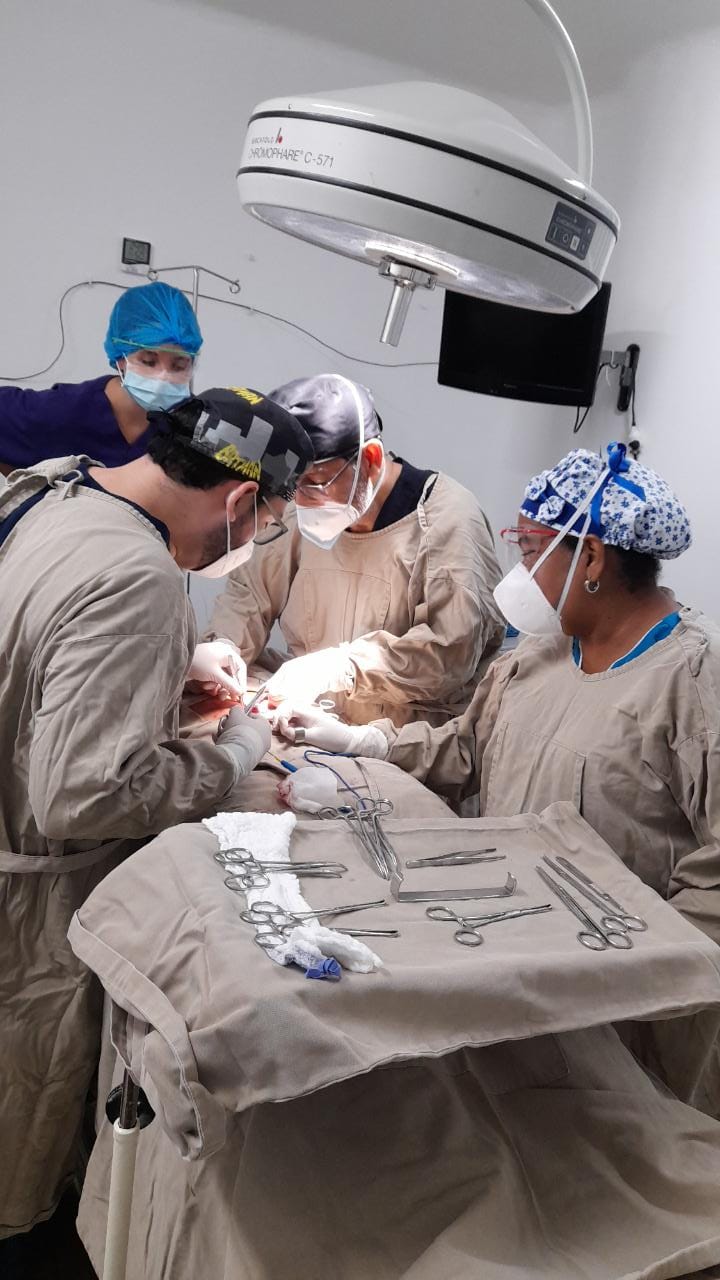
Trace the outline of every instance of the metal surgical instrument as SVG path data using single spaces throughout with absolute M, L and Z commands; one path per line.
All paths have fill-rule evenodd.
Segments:
M 567 859 L 557 855 L 556 862 L 561 865 L 554 868 L 557 874 L 568 880 L 568 872 L 574 878 L 576 888 L 583 893 L 594 905 L 607 912 L 610 907 L 609 916 L 622 921 L 627 929 L 635 931 L 645 931 L 648 927 L 647 923 L 643 918 L 629 913 L 605 891 L 598 886 L 578 868 Z M 560 866 L 566 869 L 565 873 L 560 870 Z M 545 862 L 551 861 L 545 856 Z
M 281 944 L 292 929 L 312 919 L 317 919 L 326 915 L 346 914 L 370 907 L 387 905 L 384 900 L 378 902 L 364 903 L 305 912 L 296 912 L 288 911 L 274 903 L 260 901 L 239 913 L 242 920 L 255 925 L 256 931 L 255 941 L 262 949 L 271 949 Z M 373 929 L 367 928 L 353 929 L 340 927 L 336 931 L 348 936 L 361 937 L 400 937 L 398 929 Z
M 258 888 L 267 888 L 270 884 L 269 874 L 282 874 L 292 873 L 303 878 L 339 878 L 347 869 L 344 864 L 320 861 L 293 862 L 289 860 L 267 861 L 257 861 L 249 851 L 242 849 L 235 849 L 215 853 L 213 858 L 226 870 L 232 873 L 225 878 L 224 884 L 233 891 L 240 892 Z
M 584 885 L 581 881 L 547 856 L 543 855 L 543 860 L 553 872 L 586 898 L 595 908 L 604 913 L 601 917 L 600 922 L 603 928 L 611 930 L 616 929 L 623 931 L 643 931 L 647 929 L 646 922 L 637 917 L 621 912 L 608 912 L 607 903 L 595 893 Z
M 389 880 L 396 871 L 402 880 L 398 859 L 381 826 L 380 818 L 393 812 L 393 803 L 387 799 L 363 800 L 363 807 L 358 809 L 345 805 L 334 807 L 327 806 L 318 811 L 321 818 L 343 820 L 362 845 L 368 854 L 375 869 L 383 879 Z
M 481 945 L 484 941 L 480 928 L 492 923 L 543 913 L 553 909 L 551 903 L 534 907 L 514 909 L 477 916 L 461 916 L 449 908 L 443 906 L 429 907 L 426 911 L 426 916 L 432 920 L 456 922 L 460 927 L 453 934 L 454 940 L 462 945 L 474 947 Z
M 504 898 L 513 895 L 517 888 L 517 879 L 509 872 L 505 884 L 499 887 L 467 889 L 409 890 L 401 890 L 400 885 L 402 881 L 400 875 L 392 875 L 390 884 L 392 897 L 400 903 L 415 902 L 463 901 L 490 898 Z
M 245 714 L 249 714 L 262 698 L 266 691 L 270 682 L 267 681 L 260 685 L 249 703 L 243 707 Z
M 238 848 L 218 852 L 214 854 L 214 859 L 227 869 L 234 866 L 242 868 L 246 866 L 251 869 L 272 870 L 317 869 L 326 870 L 328 874 L 341 874 L 349 870 L 345 864 L 324 860 L 302 860 L 294 862 L 290 859 L 270 860 L 258 859 L 248 849 Z
M 492 862 L 505 859 L 506 855 L 498 854 L 495 847 L 472 851 L 461 851 L 409 860 L 405 860 L 405 868 L 412 869 L 428 866 L 442 866 L 467 865 L 484 862 Z
M 583 946 L 596 951 L 605 950 L 609 947 L 617 949 L 629 949 L 633 947 L 632 939 L 627 932 L 614 929 L 606 929 L 600 924 L 596 923 L 569 893 L 546 873 L 542 867 L 537 866 L 536 870 L 541 879 L 585 927 L 577 935 L 577 939 Z

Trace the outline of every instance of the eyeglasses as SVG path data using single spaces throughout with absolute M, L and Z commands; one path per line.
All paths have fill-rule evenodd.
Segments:
M 258 530 L 253 540 L 256 545 L 265 545 L 275 540 L 284 534 L 288 532 L 287 526 L 280 517 L 275 514 L 264 496 L 260 494 L 260 500 L 271 514 L 272 518 L 271 522 L 262 528 Z
M 296 491 L 310 498 L 317 498 L 325 494 L 328 489 L 333 486 L 342 474 L 352 465 L 356 462 L 359 451 L 356 451 L 351 457 L 347 459 L 336 473 L 328 480 L 322 483 L 318 483 L 302 482 L 297 484 Z
M 525 544 L 531 545 L 533 539 L 553 538 L 557 537 L 557 531 L 531 528 L 527 526 L 506 527 L 500 531 L 500 537 L 506 544 L 523 546 Z

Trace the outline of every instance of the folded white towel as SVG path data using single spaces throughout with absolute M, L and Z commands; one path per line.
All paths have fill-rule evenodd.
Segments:
M 308 919 L 288 934 L 282 945 L 266 952 L 277 963 L 284 965 L 295 962 L 306 968 L 319 967 L 323 959 L 331 957 L 349 971 L 368 973 L 383 966 L 380 958 L 362 942 L 325 927 L 318 920 Z M 245 848 L 261 862 L 289 860 L 291 836 L 297 821 L 294 814 L 269 814 L 260 812 L 221 813 L 203 822 L 215 836 L 221 851 L 236 848 Z M 249 907 L 260 901 L 271 901 L 287 912 L 294 914 L 313 910 L 301 893 L 298 878 L 291 872 L 270 873 L 270 883 L 268 887 L 249 890 L 246 895 Z

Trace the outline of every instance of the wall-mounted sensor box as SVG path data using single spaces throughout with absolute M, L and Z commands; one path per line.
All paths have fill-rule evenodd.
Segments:
M 123 237 L 121 261 L 124 269 L 138 274 L 150 267 L 152 243 L 132 238 Z

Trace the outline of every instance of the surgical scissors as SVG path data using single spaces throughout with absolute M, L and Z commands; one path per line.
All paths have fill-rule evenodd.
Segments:
M 453 934 L 454 940 L 462 945 L 476 947 L 485 942 L 479 928 L 491 923 L 543 913 L 553 909 L 551 903 L 534 907 L 513 909 L 477 916 L 461 916 L 448 907 L 438 906 L 426 908 L 426 916 L 432 920 L 455 922 L 460 926 Z
M 313 919 L 351 913 L 368 908 L 387 905 L 384 900 L 362 903 L 303 912 L 288 911 L 271 901 L 259 901 L 239 913 L 240 919 L 255 926 L 256 932 L 255 942 L 263 949 L 271 949 L 283 942 L 287 933 L 297 926 Z M 356 937 L 400 937 L 398 929 L 358 929 L 338 928 L 337 932 Z
M 630 949 L 634 946 L 632 939 L 626 931 L 604 928 L 602 924 L 596 923 L 572 896 L 560 885 L 547 874 L 542 867 L 536 866 L 537 873 L 543 881 L 585 927 L 577 935 L 577 940 L 588 949 L 603 951 L 610 947 L 617 949 Z
M 556 872 L 571 883 L 568 873 L 575 879 L 574 887 L 584 894 L 595 906 L 606 911 L 609 906 L 612 912 L 605 918 L 621 920 L 627 929 L 634 931 L 646 931 L 648 927 L 647 923 L 643 918 L 629 913 L 605 891 L 598 886 L 584 873 L 567 859 L 558 855 L 555 861 L 560 865 L 553 868 Z M 545 861 L 552 865 L 549 858 L 545 857 Z M 566 868 L 565 874 L 559 867 Z

